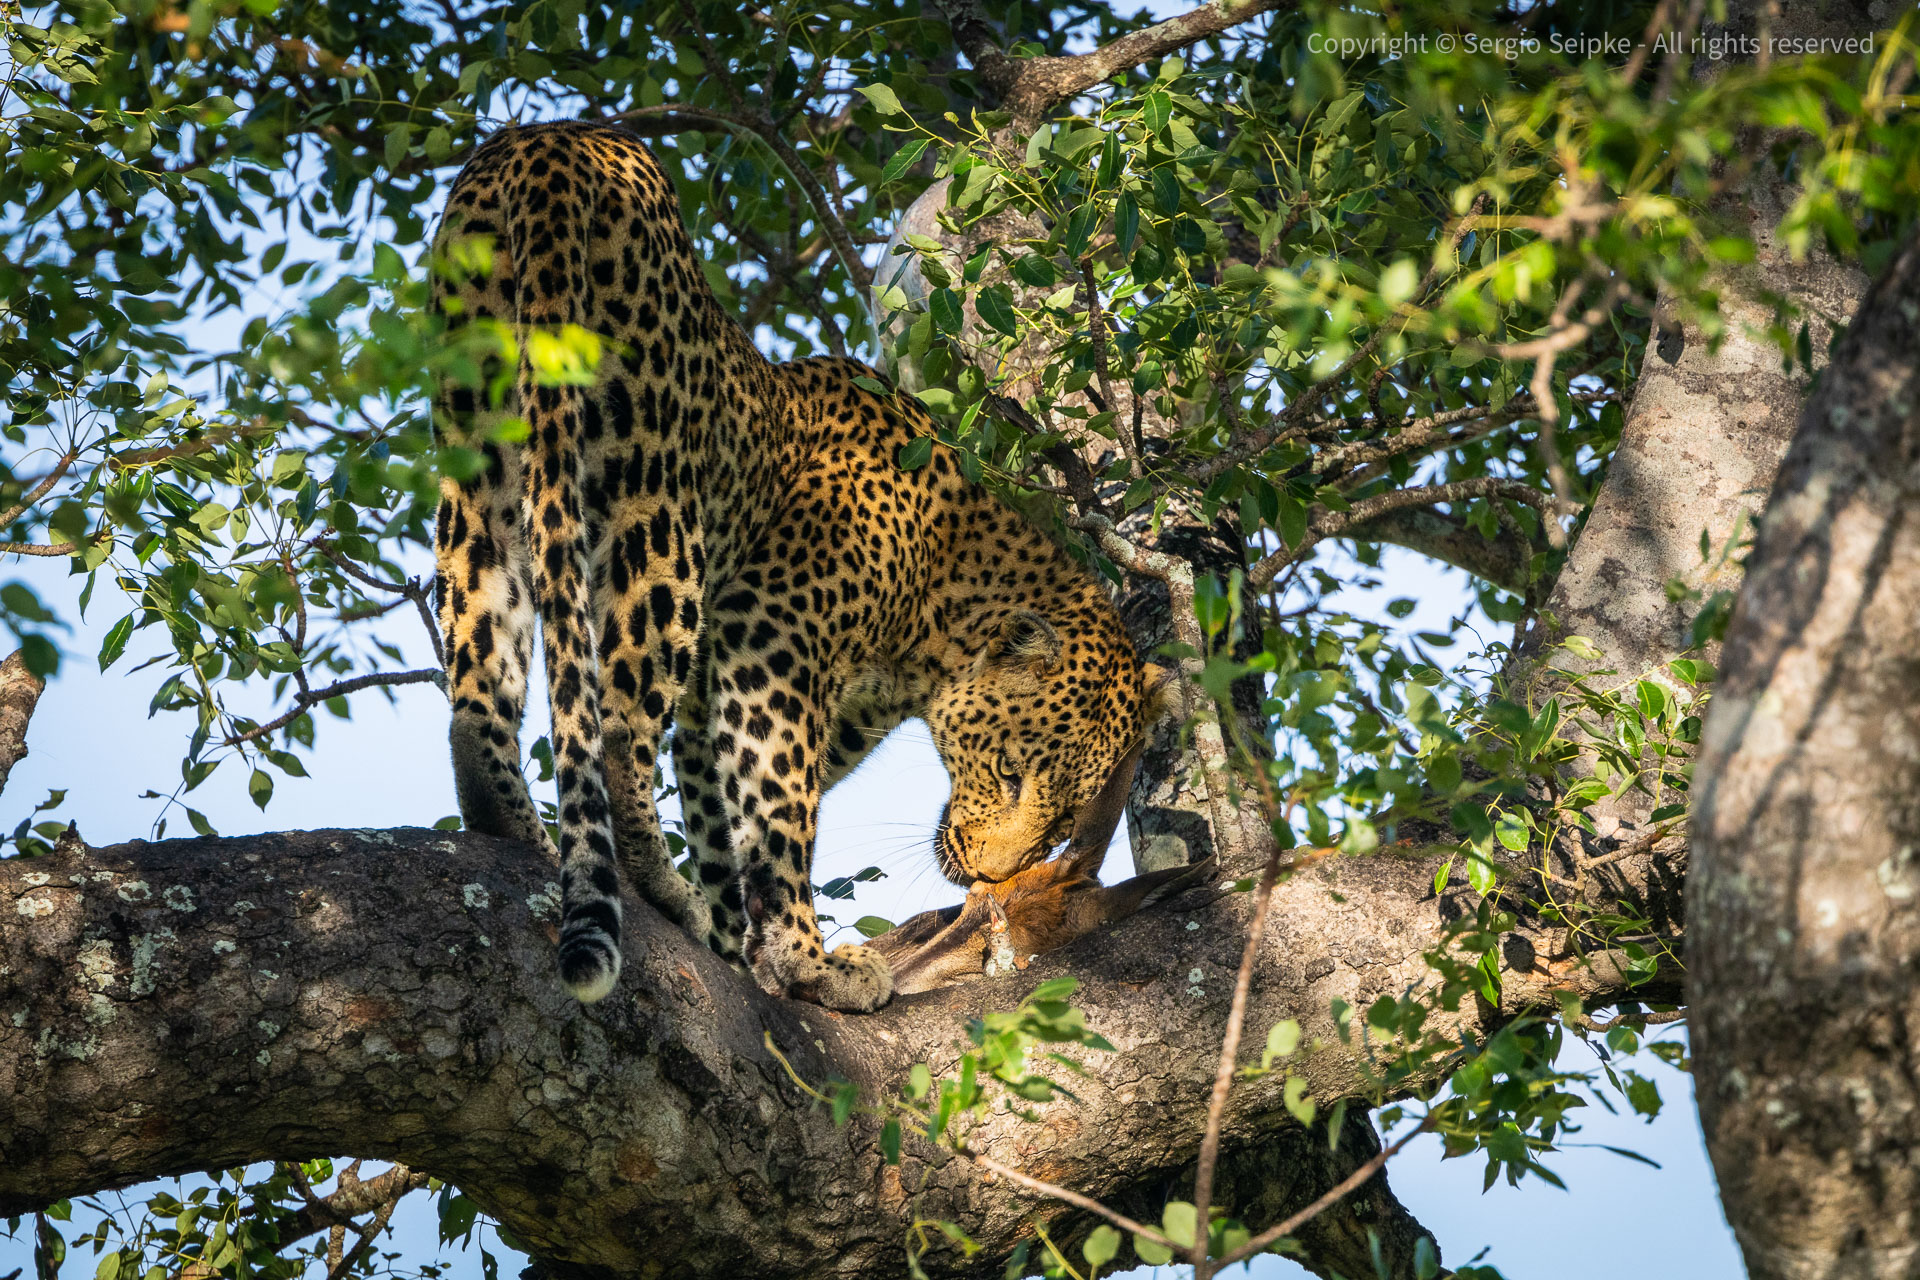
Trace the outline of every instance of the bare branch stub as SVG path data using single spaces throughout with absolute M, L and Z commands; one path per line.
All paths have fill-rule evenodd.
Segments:
M 23 651 L 17 651 L 0 664 L 0 790 L 4 790 L 12 767 L 29 753 L 25 739 L 29 724 L 44 688 L 44 681 L 28 670 Z

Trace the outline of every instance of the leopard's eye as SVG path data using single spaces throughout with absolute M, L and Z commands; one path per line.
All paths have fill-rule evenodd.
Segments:
M 1010 782 L 1018 782 L 1020 775 L 1018 769 L 1009 755 L 1003 751 L 996 759 L 995 770 L 999 777 Z

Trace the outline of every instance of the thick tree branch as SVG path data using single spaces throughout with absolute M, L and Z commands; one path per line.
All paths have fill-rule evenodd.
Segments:
M 768 1033 L 806 1080 L 850 1079 L 877 1096 L 897 1090 L 915 1060 L 950 1071 L 964 1019 L 1015 1003 L 1040 980 L 1070 972 L 1083 980 L 1076 1001 L 1117 1052 L 1088 1055 L 1077 1095 L 1040 1106 L 1037 1125 L 998 1113 L 966 1134 L 968 1149 L 1023 1173 L 1156 1218 L 1150 1199 L 1192 1166 L 1251 902 L 1247 893 L 1161 905 L 1010 976 L 900 999 L 876 1016 L 848 1017 L 769 997 L 649 909 L 631 906 L 627 984 L 606 1003 L 578 1006 L 553 977 L 554 870 L 524 848 L 484 837 L 413 829 L 143 843 L 0 863 L 0 1093 L 0 1216 L 76 1193 L 256 1159 L 348 1154 L 391 1159 L 454 1182 L 546 1257 L 619 1275 L 653 1267 L 678 1276 L 785 1276 L 894 1277 L 913 1216 L 956 1219 L 997 1259 L 1031 1236 L 1032 1197 L 965 1160 L 910 1148 L 900 1168 L 884 1166 L 872 1124 L 839 1129 L 792 1084 L 761 1038 Z M 1245 1017 L 1255 1031 L 1297 1017 L 1314 1050 L 1297 1066 L 1323 1103 L 1363 1088 L 1365 1048 L 1341 1044 L 1328 1007 L 1335 997 L 1357 1007 L 1431 979 L 1422 957 L 1465 903 L 1432 895 L 1433 858 L 1327 859 L 1276 886 Z M 1520 1009 L 1554 1005 L 1556 989 L 1596 1002 L 1626 996 L 1622 965 L 1555 957 L 1555 931 L 1525 921 L 1506 953 L 1502 1007 L 1463 1007 L 1456 1030 L 1477 1037 Z M 1294 1150 L 1278 1073 L 1233 1087 L 1220 1126 L 1226 1167 L 1262 1151 Z M 1324 1134 L 1297 1171 L 1267 1170 L 1246 1182 L 1297 1187 L 1302 1198 L 1264 1203 L 1261 1186 L 1222 1189 L 1218 1203 L 1287 1217 L 1323 1190 Z M 1069 1209 L 1043 1208 L 1056 1241 L 1077 1240 L 1097 1219 Z M 968 1272 L 956 1253 L 923 1260 L 936 1275 Z
M 1463 518 L 1424 507 L 1399 509 L 1350 525 L 1334 536 L 1345 540 L 1392 544 L 1461 569 L 1482 580 L 1521 595 L 1527 590 L 1533 549 L 1513 531 L 1504 530 L 1491 540 L 1467 525 Z
M 1352 504 L 1346 512 L 1334 512 L 1315 506 L 1302 541 L 1294 547 L 1284 547 L 1264 557 L 1248 571 L 1247 581 L 1254 590 L 1264 590 L 1282 570 L 1306 556 L 1320 541 L 1338 537 L 1358 537 L 1349 531 L 1397 511 L 1443 503 L 1454 503 L 1478 498 L 1514 500 L 1539 509 L 1543 523 L 1551 523 L 1558 509 L 1550 496 L 1519 482 L 1486 477 L 1415 488 L 1392 490 Z
M 1260 15 L 1293 6 L 1293 0 L 1216 0 L 1150 27 L 1121 36 L 1086 54 L 1026 59 L 1010 59 L 1001 48 L 1000 36 L 974 0 L 935 0 L 935 7 L 946 17 L 957 44 L 973 64 L 987 94 L 1025 123 L 1037 120 L 1049 109 L 1118 74 L 1221 33 Z

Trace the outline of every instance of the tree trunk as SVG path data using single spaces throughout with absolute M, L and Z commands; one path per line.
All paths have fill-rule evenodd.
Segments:
M 973 1148 L 1033 1175 L 1148 1212 L 1192 1170 L 1251 895 L 1203 893 L 1156 908 L 1005 978 L 900 999 L 876 1015 L 852 1018 L 768 996 L 653 911 L 632 906 L 622 992 L 592 1007 L 574 1003 L 553 977 L 554 873 L 523 847 L 477 835 L 410 829 L 140 843 L 0 863 L 0 1138 L 0 1217 L 83 1192 L 260 1159 L 349 1154 L 391 1158 L 455 1183 L 547 1258 L 625 1275 L 895 1278 L 913 1217 L 957 1220 L 985 1249 L 970 1265 L 943 1249 L 924 1260 L 933 1275 L 987 1274 L 1045 1218 L 1055 1239 L 1077 1240 L 1094 1223 L 909 1137 L 902 1167 L 883 1165 L 872 1119 L 841 1129 L 790 1082 L 761 1039 L 769 1035 L 805 1081 L 853 1080 L 873 1099 L 894 1096 L 916 1060 L 950 1071 L 966 1018 L 1013 1005 L 1040 980 L 1071 972 L 1083 981 L 1075 1000 L 1117 1052 L 1082 1054 L 1090 1074 L 1071 1083 L 1079 1098 L 1040 1105 L 1037 1125 L 997 1112 L 969 1134 Z M 1329 859 L 1278 888 L 1247 1015 L 1253 1032 L 1296 1017 L 1312 1049 L 1296 1065 L 1322 1103 L 1365 1092 L 1365 1046 L 1340 1043 L 1328 1009 L 1336 996 L 1357 1008 L 1432 979 L 1422 956 L 1465 903 L 1431 896 L 1431 858 Z M 1235 1087 L 1225 1121 L 1227 1209 L 1267 1222 L 1327 1185 L 1324 1129 L 1305 1134 L 1282 1106 L 1280 1073 Z M 1500 1008 L 1469 1002 L 1451 1019 L 1461 1035 L 1481 1038 L 1514 1013 L 1552 1005 L 1557 987 L 1600 1001 L 1626 994 L 1620 971 L 1605 964 L 1558 973 L 1530 965 L 1504 975 Z M 1369 1275 L 1364 1226 L 1377 1224 L 1389 1243 L 1418 1236 L 1377 1179 L 1342 1219 L 1322 1224 L 1326 1267 Z M 1365 1158 L 1367 1138 L 1350 1134 L 1344 1168 Z M 1513 956 L 1547 944 L 1523 929 Z
M 1730 1220 L 1754 1279 L 1912 1276 L 1920 1262 L 1920 1183 L 1911 1158 L 1920 1141 L 1916 895 L 1920 890 L 1920 666 L 1920 339 L 1920 241 L 1911 241 L 1869 295 L 1803 418 L 1770 501 L 1725 648 L 1725 677 L 1708 719 L 1700 775 L 1690 908 L 1697 1086 L 1704 1128 Z

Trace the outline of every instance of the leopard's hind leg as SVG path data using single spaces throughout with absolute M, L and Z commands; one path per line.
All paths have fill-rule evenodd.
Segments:
M 595 617 L 605 701 L 603 737 L 618 857 L 627 880 L 646 900 L 698 938 L 707 940 L 711 925 L 707 896 L 676 870 L 659 821 L 652 782 L 663 738 L 690 677 L 701 622 L 701 533 L 688 503 L 674 504 L 657 495 L 628 495 L 613 511 L 597 558 Z
M 517 455 L 489 448 L 487 471 L 465 482 L 443 481 L 436 542 L 438 569 L 436 583 L 452 713 L 450 734 L 457 795 L 467 829 L 525 842 L 557 856 L 534 806 L 521 766 L 518 735 L 524 710 L 535 622 L 526 540 L 522 527 L 520 463 Z

